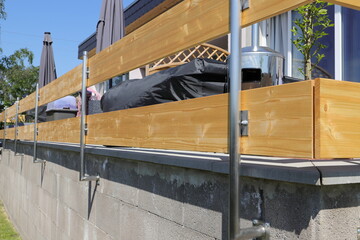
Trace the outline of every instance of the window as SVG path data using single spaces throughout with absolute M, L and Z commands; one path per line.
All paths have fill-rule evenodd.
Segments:
M 360 40 L 359 42 L 360 36 L 360 11 L 355 10 L 343 7 L 341 11 L 343 21 L 342 25 L 343 49 L 343 80 L 349 81 L 360 82 Z

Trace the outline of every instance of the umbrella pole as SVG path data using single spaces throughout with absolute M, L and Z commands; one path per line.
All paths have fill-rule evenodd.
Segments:
M 33 151 L 34 149 L 33 156 L 33 163 L 46 163 L 46 160 L 43 160 L 37 159 L 37 145 L 38 127 L 37 128 L 38 120 L 38 113 L 39 95 L 39 85 L 37 82 L 36 87 L 35 105 L 34 128 L 34 142 Z
M 88 74 L 89 73 L 87 65 L 87 51 L 84 51 L 83 54 L 82 80 L 82 84 L 81 99 L 82 102 L 81 107 L 81 111 L 80 132 L 80 181 L 99 181 L 100 179 L 99 175 L 95 176 L 89 176 L 89 175 L 85 173 L 85 147 L 86 149 L 85 141 L 85 137 L 87 134 L 86 113 L 87 104 L 86 97 L 86 93 Z

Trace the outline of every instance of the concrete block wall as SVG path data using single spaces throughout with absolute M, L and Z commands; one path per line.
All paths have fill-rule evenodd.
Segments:
M 38 152 L 39 158 L 47 160 L 45 165 L 32 163 L 32 145 L 18 143 L 19 151 L 25 156 L 14 156 L 13 144 L 9 142 L 0 159 L 0 196 L 11 218 L 24 240 L 76 239 L 113 240 L 117 239 L 132 240 L 173 240 L 177 239 L 206 240 L 228 239 L 228 176 L 224 174 L 188 168 L 99 155 L 87 154 L 86 165 L 88 174 L 99 174 L 101 179 L 98 185 L 93 182 L 79 182 L 79 153 L 75 151 L 66 151 L 60 148 L 39 147 Z M 241 177 L 242 198 L 240 203 L 243 227 L 251 226 L 251 219 L 261 219 L 271 223 L 271 239 L 357 239 L 356 231 L 359 226 L 360 206 L 360 184 L 354 184 L 327 186 L 317 186 Z

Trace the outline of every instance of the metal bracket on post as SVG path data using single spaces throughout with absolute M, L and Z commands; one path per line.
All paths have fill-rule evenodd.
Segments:
M 86 107 L 87 109 L 86 94 L 87 82 L 89 71 L 87 65 L 87 51 L 83 51 L 83 58 L 82 79 L 82 85 L 81 98 L 82 102 L 81 109 L 80 133 L 80 181 L 99 181 L 100 179 L 99 175 L 95 176 L 90 176 L 85 173 L 85 167 L 84 163 L 85 159 L 85 150 L 86 146 L 85 141 L 85 137 L 87 134 L 88 128 L 87 130 L 86 117 Z
M 241 66 L 241 11 L 244 1 L 240 0 L 230 0 L 230 11 L 231 53 L 229 71 L 230 77 L 229 108 L 228 112 L 229 124 L 229 134 L 228 139 L 230 187 L 229 216 L 229 240 L 242 240 L 262 237 L 268 237 L 269 229 L 269 225 L 257 225 L 250 228 L 240 229 L 240 222 L 239 205 L 240 201 L 240 186 L 239 182 L 241 165 L 241 154 L 239 151 L 240 141 L 240 137 L 247 131 L 248 121 L 245 117 L 247 113 L 243 113 L 239 114 L 239 106 L 241 106 L 241 89 L 242 77 L 240 73 Z M 242 126 L 242 130 L 240 130 L 240 125 Z M 241 116 L 241 123 L 239 120 Z
M 247 110 L 245 111 L 240 111 L 240 136 L 248 136 L 249 121 L 248 116 L 248 112 Z
M 15 128 L 15 132 L 14 149 L 14 155 L 17 156 L 22 156 L 25 154 L 17 154 L 17 149 L 18 133 L 18 126 L 19 110 L 19 98 L 17 98 L 16 103 L 16 111 Z
M 36 88 L 35 105 L 35 111 L 34 128 L 34 142 L 33 151 L 34 149 L 33 156 L 33 163 L 46 163 L 46 160 L 43 160 L 37 159 L 37 145 L 38 127 L 37 128 L 38 120 L 38 114 L 39 96 L 39 84 L 36 84 Z

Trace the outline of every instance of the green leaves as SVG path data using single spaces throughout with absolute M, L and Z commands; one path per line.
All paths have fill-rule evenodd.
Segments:
M 32 63 L 34 56 L 32 52 L 27 49 L 21 49 L 16 51 L 10 56 L 2 56 L 0 60 L 0 109 L 4 109 L 2 108 L 13 105 L 17 97 L 22 98 L 27 95 L 35 91 L 35 85 L 38 80 L 38 76 L 39 68 L 32 65 Z
M 319 51 L 327 47 L 319 42 L 320 39 L 328 34 L 324 30 L 330 27 L 333 27 L 334 25 L 331 21 L 328 16 L 328 12 L 326 7 L 331 5 L 333 5 L 322 1 L 318 0 L 314 2 L 300 7 L 296 11 L 300 14 L 300 18 L 294 20 L 294 26 L 291 30 L 295 38 L 292 42 L 295 46 L 304 57 L 304 66 L 300 71 L 305 77 L 305 79 L 311 79 L 311 72 L 316 66 L 325 56 L 324 54 L 319 54 Z M 311 63 L 311 59 L 314 57 L 317 59 L 315 63 Z

